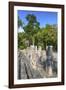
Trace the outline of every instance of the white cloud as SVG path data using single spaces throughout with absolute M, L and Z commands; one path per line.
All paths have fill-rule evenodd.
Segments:
M 24 29 L 21 27 L 19 27 L 18 30 L 18 32 L 24 32 Z

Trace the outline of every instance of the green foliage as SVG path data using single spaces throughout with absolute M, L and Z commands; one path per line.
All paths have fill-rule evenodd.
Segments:
M 26 25 L 23 27 L 24 31 L 25 32 L 18 33 L 18 48 L 23 49 L 27 47 L 28 46 L 32 45 L 33 44 L 39 46 L 37 47 L 41 46 L 43 48 L 41 49 L 46 49 L 47 44 L 48 45 L 52 45 L 55 52 L 56 50 L 57 52 L 57 25 L 48 25 L 48 23 L 45 27 L 41 28 L 40 29 L 40 24 L 37 20 L 35 16 L 33 14 L 29 14 L 26 16 L 26 20 L 28 21 L 27 25 Z M 19 26 L 22 24 L 18 25 Z
M 46 49 L 47 44 L 48 45 L 52 45 L 54 50 L 57 50 L 57 29 L 56 29 L 51 25 L 46 25 L 46 27 L 41 29 L 35 36 L 35 45 L 40 46 L 43 48 L 41 49 Z
M 22 21 L 19 17 L 18 15 L 18 28 L 23 26 L 23 22 Z
M 18 33 L 18 48 L 23 49 L 27 47 L 25 43 L 26 39 L 26 36 L 24 32 L 20 33 Z
M 37 22 L 36 16 L 32 15 L 34 14 L 29 14 L 26 16 L 26 20 L 28 21 L 28 24 L 23 27 L 25 32 L 27 35 L 28 36 L 30 36 L 30 38 L 28 38 L 29 42 L 29 44 L 33 44 L 34 42 L 34 36 L 38 31 L 39 30 L 40 30 L 39 24 L 40 26 L 39 22 Z
M 26 18 L 28 22 L 29 23 L 30 23 L 34 24 L 36 21 L 36 17 L 32 14 L 28 14 L 26 17 Z
M 43 30 L 42 31 L 43 42 L 44 42 L 46 48 L 47 45 L 51 45 L 55 48 L 52 49 L 57 50 L 57 28 L 56 30 L 51 26 L 50 28 L 49 26 Z

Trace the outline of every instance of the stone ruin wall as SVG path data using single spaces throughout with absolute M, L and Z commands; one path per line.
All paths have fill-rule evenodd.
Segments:
M 47 65 L 47 57 L 50 57 L 48 55 L 46 55 L 46 52 L 47 52 L 47 48 L 46 48 L 46 51 L 41 49 L 41 47 L 37 48 L 37 46 L 33 46 L 31 45 L 31 46 L 26 48 L 26 49 L 20 51 L 22 52 L 27 59 L 26 60 L 28 61 L 30 65 L 27 65 L 27 68 L 28 66 L 32 67 L 34 70 L 38 70 L 39 72 L 42 73 L 42 77 L 50 77 L 53 76 L 53 70 L 52 70 L 52 65 L 49 66 Z M 46 68 L 46 71 L 43 68 L 42 65 L 40 64 L 41 62 L 45 62 L 45 68 Z M 34 77 L 39 78 L 35 74 Z M 32 69 L 32 72 L 34 74 Z M 54 53 L 51 51 L 52 53 Z M 35 73 L 36 74 L 37 71 Z M 31 72 L 28 70 L 28 71 Z M 29 75 L 30 76 L 30 74 Z M 43 72 L 43 73 L 42 72 Z M 44 76 L 43 76 L 44 75 Z M 41 77 L 41 76 L 40 77 Z

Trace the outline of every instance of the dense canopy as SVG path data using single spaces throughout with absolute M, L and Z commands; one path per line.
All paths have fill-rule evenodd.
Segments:
M 36 16 L 32 14 L 29 14 L 25 17 L 28 23 L 26 24 L 28 25 L 23 25 L 23 23 L 26 23 L 21 20 L 20 19 L 18 16 L 18 28 L 21 27 L 24 29 L 24 32 L 18 32 L 18 48 L 23 49 L 27 47 L 28 46 L 33 45 L 31 44 L 37 45 L 37 47 L 41 46 L 43 48 L 41 49 L 46 49 L 47 44 L 48 45 L 52 45 L 54 50 L 57 51 L 57 25 L 52 25 L 46 24 L 46 26 L 41 28 L 40 26 L 40 22 L 37 21 Z

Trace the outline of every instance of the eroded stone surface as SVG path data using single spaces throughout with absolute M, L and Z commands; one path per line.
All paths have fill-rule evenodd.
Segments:
M 41 48 L 38 49 L 38 51 L 36 46 L 35 48 L 31 46 L 30 48 L 28 47 L 27 49 L 21 50 L 18 51 L 18 79 L 29 79 L 33 78 L 31 79 L 38 78 L 43 78 L 52 77 L 56 77 L 57 75 L 57 53 L 54 53 L 53 51 L 53 55 L 51 55 L 49 51 L 48 53 L 50 54 L 47 55 L 46 56 L 46 51 L 45 50 L 41 50 Z M 52 58 L 50 57 L 52 56 Z M 51 65 L 48 65 L 49 64 Z

